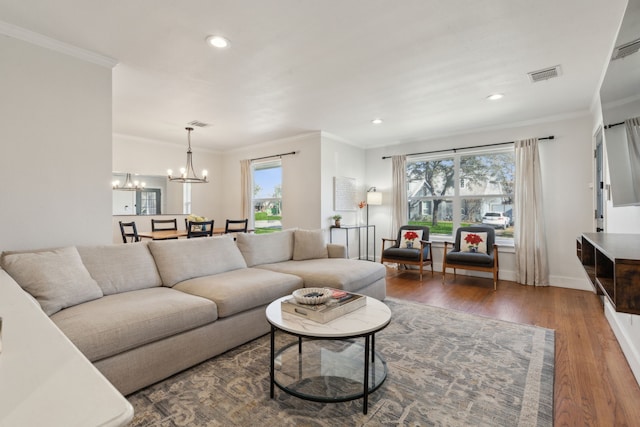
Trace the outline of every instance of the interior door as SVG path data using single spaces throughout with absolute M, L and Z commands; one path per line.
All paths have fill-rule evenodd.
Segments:
M 596 231 L 600 232 L 604 231 L 604 194 L 605 187 L 603 173 L 603 133 L 601 127 L 596 134 L 595 162 L 596 184 L 596 207 L 595 211 L 596 227 Z

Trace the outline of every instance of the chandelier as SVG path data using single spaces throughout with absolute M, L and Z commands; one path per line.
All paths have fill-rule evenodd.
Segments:
M 112 188 L 115 190 L 138 191 L 144 190 L 146 184 L 137 180 L 131 180 L 131 173 L 126 173 L 125 181 L 121 186 L 119 180 L 114 180 L 112 183 Z
M 191 148 L 190 135 L 193 130 L 194 129 L 190 127 L 186 127 L 188 134 L 188 147 L 187 156 L 186 167 L 180 169 L 180 176 L 174 177 L 171 169 L 167 170 L 168 175 L 168 179 L 173 182 L 186 183 L 208 183 L 207 176 L 207 171 L 205 170 L 202 171 L 202 178 L 199 178 L 195 172 L 192 162 L 192 152 Z

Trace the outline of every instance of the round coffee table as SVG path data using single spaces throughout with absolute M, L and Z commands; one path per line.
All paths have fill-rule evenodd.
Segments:
M 366 297 L 366 304 L 362 307 L 324 324 L 319 323 L 281 310 L 281 301 L 292 297 L 286 296 L 271 303 L 266 310 L 267 319 L 271 327 L 270 396 L 274 398 L 274 385 L 287 393 L 303 399 L 322 402 L 340 402 L 363 398 L 363 413 L 366 414 L 368 409 L 368 395 L 379 387 L 387 377 L 386 363 L 375 350 L 375 333 L 383 329 L 390 323 L 391 311 L 385 304 L 373 298 Z M 293 342 L 276 351 L 275 344 L 275 335 L 276 329 L 299 338 L 297 342 Z M 357 338 L 364 338 L 364 345 L 357 342 Z

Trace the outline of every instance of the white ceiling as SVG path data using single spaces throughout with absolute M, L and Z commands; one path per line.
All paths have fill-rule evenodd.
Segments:
M 614 106 L 633 98 L 637 99 L 640 95 L 640 53 L 637 52 L 628 56 L 611 61 L 609 65 L 600 91 L 603 107 L 610 106 Z M 620 30 L 615 43 L 616 47 L 625 45 L 636 40 L 640 37 L 640 0 L 630 0 L 621 25 Z
M 113 72 L 113 133 L 184 144 L 186 138 L 184 128 L 192 119 L 212 124 L 193 131 L 193 145 L 222 151 L 320 129 L 362 147 L 372 147 L 508 125 L 588 111 L 601 80 L 627 0 L 257 0 L 119 0 L 0 0 L 0 20 L 118 60 Z M 561 64 L 561 77 L 535 84 L 529 83 L 527 72 Z M 229 49 L 218 51 L 204 44 L 206 36 L 220 34 L 232 41 Z M 496 91 L 506 95 L 501 101 L 488 102 L 485 98 Z M 383 125 L 371 125 L 372 118 L 382 117 Z

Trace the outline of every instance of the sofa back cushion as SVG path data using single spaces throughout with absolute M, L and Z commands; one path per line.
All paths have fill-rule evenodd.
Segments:
M 324 237 L 322 230 L 307 230 L 297 229 L 294 233 L 294 242 L 293 261 L 324 258 L 328 258 L 328 252 Z
M 29 252 L 19 252 L 3 253 L 1 261 L 2 268 L 6 270 L 20 286 L 37 300 L 47 315 L 51 315 L 65 308 L 102 297 L 104 293 L 86 269 L 76 248 L 71 247 Z
M 142 289 L 162 286 L 162 282 L 153 257 L 150 252 L 146 243 L 141 242 L 132 244 L 120 244 L 96 246 L 82 246 L 77 248 L 84 264 L 91 276 L 95 279 L 105 295 L 109 295 Z
M 232 237 L 226 236 L 222 237 L 211 237 L 191 239 L 183 239 L 159 241 L 151 241 L 148 246 L 153 256 L 164 285 L 171 287 L 175 284 L 192 278 L 206 276 L 247 267 L 244 259 Z
M 274 263 L 291 260 L 293 256 L 294 239 L 294 230 L 282 230 L 284 231 L 265 234 L 253 234 L 241 233 L 237 234 L 237 245 L 241 252 L 249 268 L 257 265 Z

